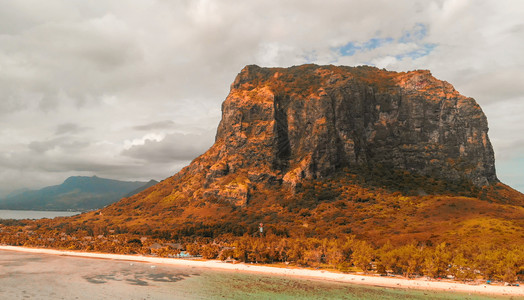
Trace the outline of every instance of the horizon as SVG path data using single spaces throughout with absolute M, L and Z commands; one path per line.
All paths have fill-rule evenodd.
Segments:
M 348 1 L 292 1 L 287 3 L 260 1 L 247 3 L 200 1 L 166 3 L 131 1 L 125 7 L 115 0 L 102 3 L 72 3 L 61 0 L 45 3 L 26 1 L 11 2 L 0 0 L 4 8 L 0 13 L 0 89 L 1 99 L 0 197 L 20 188 L 37 189 L 59 183 L 72 176 L 90 176 L 127 181 L 160 181 L 175 174 L 212 145 L 221 114 L 220 107 L 237 73 L 246 65 L 255 64 L 265 67 L 285 67 L 309 63 L 353 66 L 368 65 L 393 71 L 430 70 L 436 78 L 449 82 L 464 96 L 475 98 L 488 118 L 490 140 L 495 151 L 497 176 L 504 183 L 524 193 L 524 124 L 519 120 L 524 114 L 524 58 L 521 54 L 524 50 L 524 3 L 517 1 L 487 1 L 480 3 L 460 1 L 406 1 L 401 3 Z

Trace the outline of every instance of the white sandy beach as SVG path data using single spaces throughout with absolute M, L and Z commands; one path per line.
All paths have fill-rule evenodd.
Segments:
M 524 287 L 493 285 L 472 285 L 446 281 L 430 281 L 422 279 L 412 279 L 357 275 L 337 273 L 320 270 L 314 270 L 299 268 L 287 268 L 273 267 L 239 263 L 233 264 L 215 260 L 193 260 L 151 257 L 136 255 L 129 255 L 98 253 L 82 252 L 13 246 L 0 246 L 0 250 L 17 251 L 21 252 L 45 254 L 69 256 L 127 261 L 134 261 L 170 265 L 243 271 L 277 275 L 292 276 L 334 281 L 345 282 L 356 284 L 395 288 L 430 290 L 484 294 L 516 296 L 524 296 Z

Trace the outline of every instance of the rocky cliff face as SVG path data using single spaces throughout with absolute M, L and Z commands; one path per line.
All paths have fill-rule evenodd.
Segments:
M 494 154 L 487 134 L 488 130 L 486 117 L 474 99 L 462 96 L 449 83 L 435 79 L 429 71 L 415 71 L 404 73 L 390 72 L 369 67 L 344 67 L 306 65 L 290 68 L 261 68 L 257 66 L 246 66 L 232 84 L 230 93 L 222 107 L 223 115 L 217 132 L 216 143 L 210 151 L 213 155 L 206 163 L 213 163 L 206 175 L 206 183 L 211 184 L 222 176 L 243 170 L 248 173 L 247 182 L 265 181 L 269 183 L 280 182 L 294 186 L 302 180 L 328 176 L 341 168 L 365 165 L 401 169 L 423 175 L 450 180 L 467 179 L 477 186 L 482 186 L 497 182 L 494 164 Z M 246 183 L 240 194 L 247 194 L 250 186 Z
M 232 84 L 230 93 L 222 106 L 222 119 L 218 127 L 215 144 L 209 150 L 164 184 L 172 184 L 174 192 L 168 198 L 181 199 L 182 195 L 192 198 L 224 200 L 245 206 L 253 192 L 266 186 L 296 187 L 304 180 L 325 177 L 345 168 L 354 169 L 361 167 L 395 169 L 450 181 L 467 180 L 479 187 L 497 182 L 494 164 L 494 154 L 487 134 L 488 130 L 486 117 L 474 99 L 462 96 L 449 83 L 435 79 L 429 71 L 391 72 L 370 67 L 343 67 L 306 65 L 288 68 L 263 68 L 252 65 L 244 68 Z

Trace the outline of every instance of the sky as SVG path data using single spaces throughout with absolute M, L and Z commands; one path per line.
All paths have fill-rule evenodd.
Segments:
M 440 0 L 406 1 L 306 0 L 276 0 L 232 1 L 192 0 L 158 1 L 0 0 L 0 196 L 21 188 L 39 188 L 60 183 L 71 175 L 96 176 L 124 180 L 161 180 L 174 174 L 212 145 L 221 113 L 221 106 L 235 77 L 245 65 L 254 64 L 267 67 L 285 67 L 307 63 L 356 66 L 369 65 L 396 71 L 429 69 L 436 78 L 450 82 L 462 94 L 476 99 L 488 117 L 490 138 L 495 150 L 498 179 L 524 192 L 524 1 Z

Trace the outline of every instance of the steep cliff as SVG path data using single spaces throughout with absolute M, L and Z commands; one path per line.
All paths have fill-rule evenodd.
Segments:
M 293 189 L 304 180 L 323 178 L 345 168 L 350 170 L 363 167 L 401 170 L 446 181 L 468 181 L 479 187 L 497 182 L 494 164 L 494 154 L 487 134 L 488 130 L 486 117 L 474 99 L 461 96 L 449 83 L 435 79 L 428 71 L 416 71 L 404 73 L 390 72 L 370 67 L 344 67 L 306 65 L 290 68 L 261 68 L 257 66 L 246 66 L 231 85 L 231 91 L 222 106 L 222 119 L 218 128 L 215 143 L 212 148 L 180 173 L 177 178 L 189 174 L 204 177 L 200 187 L 194 186 L 192 196 L 222 198 L 244 206 L 248 200 L 252 189 L 261 184 L 266 185 L 282 184 Z
M 435 79 L 429 71 L 391 72 L 370 67 L 345 67 L 305 65 L 289 68 L 262 68 L 255 66 L 246 66 L 236 78 L 222 107 L 222 117 L 213 146 L 178 173 L 140 193 L 95 212 L 72 217 L 67 220 L 67 226 L 89 226 L 93 228 L 110 228 L 149 235 L 153 232 L 176 239 L 183 236 L 215 237 L 224 234 L 242 235 L 256 232 L 261 221 L 269 231 L 278 235 L 335 236 L 351 233 L 375 240 L 387 237 L 436 241 L 457 238 L 463 234 L 477 238 L 479 234 L 478 223 L 487 233 L 503 228 L 523 228 L 524 195 L 498 182 L 495 172 L 493 151 L 487 135 L 488 130 L 486 117 L 473 99 L 462 96 L 448 83 Z M 493 238 L 510 239 L 516 231 L 507 229 Z
M 330 175 L 344 167 L 380 165 L 449 180 L 467 179 L 478 187 L 497 182 L 494 164 L 494 155 L 488 136 L 487 120 L 480 107 L 473 99 L 462 96 L 448 83 L 436 79 L 427 71 L 416 71 L 405 73 L 390 72 L 368 67 L 341 67 L 306 65 L 287 69 L 246 66 L 231 85 L 231 92 L 222 106 L 223 113 L 216 138 L 217 155 L 210 159 L 221 167 L 221 172 L 208 172 L 208 183 L 225 174 L 243 169 L 253 171 L 248 180 L 282 181 L 294 185 L 304 179 L 313 179 Z

